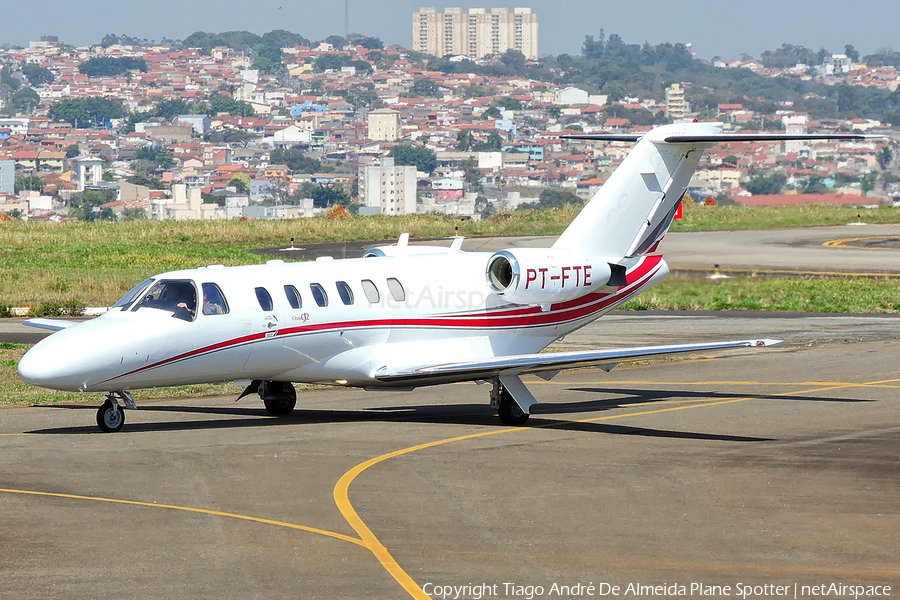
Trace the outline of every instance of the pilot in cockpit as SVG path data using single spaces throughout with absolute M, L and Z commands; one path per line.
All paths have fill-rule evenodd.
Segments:
M 161 304 L 165 309 L 173 311 L 173 316 L 191 322 L 196 314 L 196 294 L 191 284 L 172 283 L 165 287 L 161 300 Z

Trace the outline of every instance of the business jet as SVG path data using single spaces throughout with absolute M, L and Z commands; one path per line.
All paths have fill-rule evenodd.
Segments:
M 25 323 L 57 331 L 28 351 L 17 367 L 22 381 L 50 389 L 107 393 L 107 398 L 97 412 L 97 425 L 107 433 L 122 429 L 126 409 L 136 408 L 129 389 L 230 381 L 251 381 L 239 398 L 256 392 L 271 415 L 286 416 L 296 407 L 295 382 L 396 390 L 465 381 L 491 382 L 490 401 L 503 424 L 524 425 L 536 400 L 520 377 L 532 373 L 548 380 L 564 369 L 598 366 L 608 369 L 623 361 L 689 352 L 773 345 L 779 340 L 761 339 L 540 354 L 548 345 L 600 317 L 664 279 L 669 269 L 657 249 L 672 221 L 704 149 L 720 142 L 830 139 L 861 140 L 867 135 L 814 135 L 722 134 L 722 123 L 691 123 L 660 126 L 642 135 L 572 135 L 572 140 L 637 142 L 633 150 L 550 248 L 512 248 L 492 253 L 462 252 L 460 237 L 448 247 L 411 247 L 405 234 L 396 245 L 372 248 L 362 258 L 288 263 L 275 259 L 264 265 L 228 267 L 218 265 L 158 274 L 139 283 L 101 317 L 81 323 L 36 318 Z

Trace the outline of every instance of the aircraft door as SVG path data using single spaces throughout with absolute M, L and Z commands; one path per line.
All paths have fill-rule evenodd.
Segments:
M 249 335 L 254 336 L 263 334 L 262 338 L 254 341 L 250 345 L 250 353 L 243 370 L 256 379 L 265 379 L 284 370 L 280 363 L 284 358 L 281 341 L 277 339 L 278 332 L 281 327 L 281 311 L 278 310 L 268 289 L 264 287 L 256 287 L 254 291 L 259 305 L 260 311 L 256 313 L 250 318 L 249 322 L 245 320 L 245 325 L 249 326 Z

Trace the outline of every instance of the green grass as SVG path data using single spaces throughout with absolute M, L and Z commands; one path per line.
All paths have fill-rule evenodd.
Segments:
M 805 226 L 842 225 L 860 220 L 869 223 L 891 223 L 900 222 L 900 208 L 889 206 L 881 206 L 872 209 L 823 205 L 796 205 L 763 207 L 741 206 L 723 206 L 707 207 L 685 203 L 684 218 L 673 222 L 671 231 L 692 231 L 783 228 Z
M 900 286 L 897 279 L 886 278 L 838 277 L 817 278 L 809 277 L 790 278 L 741 276 L 728 279 L 710 279 L 691 276 L 671 275 L 661 283 L 623 305 L 621 310 L 750 310 L 843 313 L 900 313 Z
M 144 277 L 162 272 L 211 264 L 260 264 L 269 258 L 251 253 L 251 249 L 289 245 L 292 236 L 297 244 L 392 239 L 407 231 L 414 238 L 454 236 L 456 225 L 463 236 L 551 235 L 561 233 L 581 209 L 573 205 L 560 209 L 503 213 L 479 223 L 432 215 L 418 215 L 399 217 L 357 217 L 344 221 L 321 218 L 280 221 L 210 221 L 166 222 L 146 221 L 115 223 L 25 223 L 20 221 L 0 222 L 0 306 L 65 306 L 70 305 L 109 306 Z M 775 207 L 710 207 L 686 205 L 684 219 L 674 222 L 673 231 L 763 228 L 839 224 L 855 221 L 861 211 L 866 222 L 900 222 L 900 208 L 861 209 L 810 205 Z

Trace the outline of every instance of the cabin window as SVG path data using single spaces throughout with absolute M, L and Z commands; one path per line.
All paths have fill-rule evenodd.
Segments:
M 374 304 L 379 302 L 380 298 L 379 292 L 375 284 L 370 280 L 366 279 L 361 281 L 362 288 L 369 302 Z
M 154 279 L 150 278 L 143 281 L 134 287 L 117 302 L 113 306 L 113 308 L 121 308 L 122 311 L 127 310 L 136 299 L 140 297 L 140 293 L 152 283 Z
M 203 283 L 201 287 L 203 294 L 202 313 L 205 315 L 215 315 L 228 314 L 229 310 L 227 302 L 219 287 L 213 283 Z
M 310 286 L 311 292 L 315 301 L 318 306 L 322 307 L 326 307 L 328 304 L 328 299 L 327 294 L 323 286 L 317 283 L 311 283 Z
M 344 305 L 352 305 L 354 302 L 354 297 L 353 293 L 351 289 L 347 283 L 343 281 L 337 281 L 336 285 L 338 293 Z
M 401 283 L 395 278 L 387 278 L 387 284 L 391 295 L 395 301 L 400 302 L 405 301 L 405 291 Z
M 135 305 L 132 310 L 136 311 L 142 308 L 151 308 L 168 312 L 174 317 L 187 321 L 193 321 L 196 315 L 197 295 L 193 282 L 185 280 L 160 280 L 149 289 Z
M 288 301 L 292 308 L 296 309 L 300 309 L 302 306 L 302 300 L 300 295 L 298 291 L 294 286 L 290 285 L 285 285 L 284 290 Z
M 256 287 L 255 291 L 258 302 L 263 311 L 269 312 L 273 310 L 273 301 L 271 296 L 267 290 L 263 287 Z

